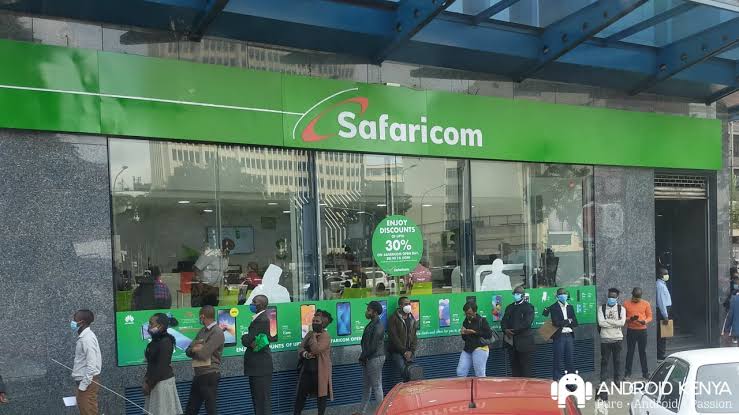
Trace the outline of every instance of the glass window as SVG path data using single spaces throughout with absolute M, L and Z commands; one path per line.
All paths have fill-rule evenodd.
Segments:
M 183 307 L 196 307 L 206 304 L 228 306 L 245 300 L 261 281 L 270 265 L 280 267 L 278 286 L 269 296 L 278 302 L 305 299 L 306 289 L 315 278 L 313 256 L 315 232 L 309 229 L 313 221 L 303 219 L 315 214 L 312 195 L 306 192 L 289 192 L 286 188 L 266 189 L 260 176 L 245 173 L 240 162 L 248 147 L 201 145 L 121 139 L 109 139 L 113 207 L 114 247 L 117 311 Z M 182 147 L 195 148 L 194 153 L 212 154 L 218 162 L 205 165 L 187 163 L 182 165 L 170 164 L 164 158 L 175 150 L 180 154 Z M 295 160 L 308 160 L 307 152 L 290 150 L 285 156 Z
M 661 384 L 665 382 L 667 377 L 675 362 L 675 359 L 667 359 L 661 364 L 649 379 L 650 383 L 657 385 Z M 656 402 L 660 391 L 659 388 L 648 388 L 646 391 L 646 395 Z
M 699 388 L 696 392 L 695 401 L 695 410 L 699 413 L 735 413 L 739 407 L 739 387 L 739 363 L 725 363 L 721 364 L 704 365 L 698 368 L 696 376 L 696 381 Z
M 588 166 L 471 161 L 471 202 L 475 273 L 474 284 L 476 290 L 498 290 L 519 285 L 530 287 L 546 287 L 594 284 L 593 273 L 594 266 L 592 228 L 592 168 Z M 496 274 L 494 262 L 502 260 L 502 269 Z
M 660 399 L 660 405 L 674 413 L 678 412 L 680 405 L 683 387 L 689 371 L 689 366 L 685 363 L 679 360 L 676 360 L 672 370 L 666 380 L 666 383 L 670 385 L 664 387 L 662 395 Z

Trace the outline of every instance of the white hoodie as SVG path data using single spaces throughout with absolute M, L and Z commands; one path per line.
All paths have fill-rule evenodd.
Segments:
M 619 304 L 612 306 L 605 305 L 605 316 L 603 312 L 603 305 L 598 306 L 597 314 L 599 327 L 602 329 L 600 331 L 601 343 L 614 343 L 623 340 L 623 332 L 622 330 L 626 322 L 626 309 L 622 305 Z M 621 314 L 619 319 L 619 307 L 621 310 Z
M 270 264 L 264 274 L 262 281 L 251 293 L 245 304 L 251 304 L 253 298 L 257 295 L 264 295 L 268 298 L 269 304 L 282 303 L 290 302 L 290 295 L 287 289 L 279 284 L 279 280 L 282 273 L 282 269 L 276 265 Z

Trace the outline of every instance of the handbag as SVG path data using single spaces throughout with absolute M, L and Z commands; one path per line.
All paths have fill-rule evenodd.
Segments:
M 497 341 L 498 343 L 501 339 L 501 335 L 495 330 L 491 328 L 491 331 L 492 335 L 490 339 L 486 338 L 480 337 L 480 343 L 484 346 L 493 346 Z

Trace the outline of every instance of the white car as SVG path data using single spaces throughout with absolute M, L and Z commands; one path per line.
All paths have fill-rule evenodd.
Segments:
M 672 354 L 659 365 L 641 391 L 634 394 L 629 410 L 631 415 L 686 415 L 709 414 L 739 414 L 739 349 L 731 348 L 714 348 L 693 350 Z

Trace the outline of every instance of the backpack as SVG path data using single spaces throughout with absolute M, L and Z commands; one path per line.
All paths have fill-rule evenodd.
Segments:
M 618 317 L 620 320 L 622 313 L 622 305 L 620 304 L 617 305 L 618 309 L 617 311 L 618 313 Z M 605 318 L 606 303 L 601 306 L 602 315 L 603 314 Z M 597 327 L 598 334 L 599 333 L 601 332 L 601 328 L 599 324 Z

